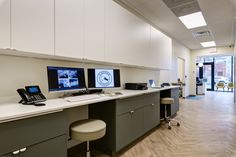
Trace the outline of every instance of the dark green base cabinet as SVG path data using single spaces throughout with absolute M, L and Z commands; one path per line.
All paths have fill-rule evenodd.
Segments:
M 89 118 L 96 118 L 101 119 L 105 121 L 107 125 L 107 129 L 105 137 L 100 140 L 94 142 L 95 146 L 96 146 L 113 155 L 115 157 L 116 153 L 126 146 L 130 144 L 135 140 L 149 131 L 155 127 L 160 124 L 160 92 L 153 93 L 147 94 L 121 99 L 90 105 L 89 108 Z
M 58 157 L 67 157 L 66 140 L 67 139 L 66 132 L 66 120 L 65 116 L 62 111 L 58 113 L 51 114 L 30 118 L 10 122 L 2 123 L 0 125 L 0 157 Z

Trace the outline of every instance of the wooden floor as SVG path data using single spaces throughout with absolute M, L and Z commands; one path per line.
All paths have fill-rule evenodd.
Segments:
M 126 151 L 121 154 L 120 153 L 120 157 L 236 157 L 236 108 L 233 102 L 233 93 L 221 92 L 207 92 L 205 96 L 199 96 L 193 99 L 186 99 L 180 100 L 180 110 L 176 118 L 176 119 L 180 121 L 181 125 L 180 127 L 172 127 L 172 130 L 168 130 L 164 124 L 142 140 Z

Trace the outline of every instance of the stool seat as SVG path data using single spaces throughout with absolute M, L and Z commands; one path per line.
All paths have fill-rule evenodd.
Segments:
M 71 128 L 71 135 L 72 139 L 73 139 L 81 141 L 90 141 L 98 139 L 104 136 L 106 132 L 106 123 L 101 120 L 89 119 L 85 119 L 87 120 L 82 120 L 72 123 Z
M 174 99 L 172 98 L 161 98 L 161 104 L 174 104 Z

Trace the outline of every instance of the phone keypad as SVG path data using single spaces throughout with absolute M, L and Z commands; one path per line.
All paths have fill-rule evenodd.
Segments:
M 39 94 L 36 94 L 32 96 L 34 100 L 35 101 L 39 101 L 37 102 L 41 101 L 45 101 L 46 99 L 43 95 Z

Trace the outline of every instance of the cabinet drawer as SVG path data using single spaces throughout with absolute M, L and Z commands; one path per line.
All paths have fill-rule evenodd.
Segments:
M 132 110 L 134 110 L 142 107 L 149 104 L 157 103 L 159 100 L 159 96 L 158 98 L 159 93 L 151 93 L 149 94 L 145 94 L 133 97 L 122 99 L 116 101 L 116 113 L 117 115 L 128 112 Z
M 132 98 L 128 98 L 124 99 L 121 99 L 116 101 L 116 115 L 122 114 L 130 111 L 133 110 L 133 104 L 135 100 Z
M 66 137 L 67 136 L 63 135 L 58 137 L 39 143 L 28 147 L 26 148 L 28 149 L 19 156 L 28 157 L 66 157 L 67 155 Z
M 62 112 L 51 114 L 30 118 L 0 124 L 0 140 L 1 138 L 0 147 L 0 155 L 3 154 L 23 148 L 45 140 L 65 134 L 66 130 L 66 118 L 63 112 Z

